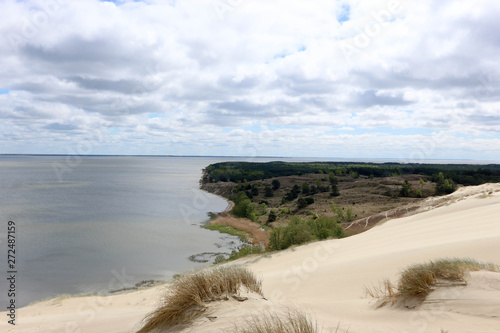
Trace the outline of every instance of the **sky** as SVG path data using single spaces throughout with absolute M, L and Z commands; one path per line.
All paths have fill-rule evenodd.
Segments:
M 366 158 L 398 158 L 410 162 L 432 159 L 464 159 L 500 161 L 500 31 L 498 25 L 500 2 L 495 0 L 474 1 L 332 0 L 166 0 L 162 1 L 34 0 L 0 0 L 0 154 L 86 154 L 270 156 Z

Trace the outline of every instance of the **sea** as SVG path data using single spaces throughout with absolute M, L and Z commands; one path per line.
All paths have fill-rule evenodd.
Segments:
M 222 212 L 229 206 L 226 200 L 198 189 L 202 169 L 212 163 L 238 159 L 200 157 L 70 156 L 0 156 L 0 293 L 1 304 L 6 304 L 11 299 L 8 295 L 10 271 L 15 271 L 15 292 L 16 306 L 21 307 L 33 302 L 57 296 L 94 293 L 105 294 L 111 291 L 129 288 L 143 280 L 169 280 L 175 275 L 211 264 L 217 254 L 228 254 L 242 244 L 237 237 L 200 228 L 208 219 L 208 212 Z M 8 266 L 8 221 L 15 223 L 15 241 L 14 268 Z
M 32 155 L 0 155 L 0 304 L 7 304 L 13 298 L 7 295 L 12 284 L 6 279 L 15 274 L 15 307 L 21 307 L 37 301 L 62 295 L 101 294 L 132 287 L 138 282 L 148 280 L 170 280 L 174 275 L 210 265 L 218 254 L 228 254 L 242 245 L 236 237 L 201 228 L 208 219 L 208 212 L 223 212 L 228 206 L 227 200 L 198 189 L 203 168 L 213 163 L 225 161 L 246 161 L 263 162 L 279 160 L 288 161 L 344 161 L 348 159 L 207 157 L 141 156 L 54 156 Z M 7 238 L 9 224 L 15 227 L 14 243 Z M 376 160 L 358 159 L 367 162 L 393 162 L 399 160 Z

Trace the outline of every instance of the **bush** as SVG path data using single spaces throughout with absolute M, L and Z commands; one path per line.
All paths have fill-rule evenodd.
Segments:
M 222 263 L 226 261 L 226 259 L 224 255 L 220 254 L 216 256 L 213 263 L 214 265 Z
M 285 249 L 293 245 L 300 245 L 313 240 L 314 238 L 313 234 L 311 230 L 308 225 L 304 223 L 298 218 L 294 218 L 284 230 L 282 242 L 282 248 Z
M 338 187 L 336 184 L 334 184 L 330 187 L 332 188 L 331 191 L 331 196 L 339 196 L 340 194 Z
M 276 221 L 277 217 L 277 215 L 276 211 L 272 210 L 271 210 L 269 214 L 268 219 L 266 223 L 270 223 Z
M 264 252 L 264 251 L 261 246 L 257 245 L 256 245 L 246 244 L 248 245 L 243 245 L 238 251 L 234 251 L 234 249 L 227 260 L 230 261 L 234 260 L 253 254 L 259 254 Z
M 272 197 L 274 193 L 273 194 L 273 189 L 268 185 L 266 185 L 264 189 L 265 197 Z
M 411 184 L 407 181 L 409 180 L 405 180 L 400 191 L 399 195 L 402 197 L 410 197 L 412 193 L 412 191 Z
M 321 240 L 334 237 L 339 238 L 344 237 L 344 231 L 335 219 L 329 219 L 325 217 L 314 218 L 306 222 L 295 216 L 287 226 L 274 229 L 270 236 L 269 249 L 272 250 L 282 250 L 294 245 L 300 245 L 316 239 Z
M 341 238 L 345 236 L 343 228 L 339 225 L 336 219 L 329 218 L 323 217 L 318 218 L 307 221 L 308 224 L 314 235 L 317 239 L 322 240 L 330 238 Z
M 442 172 L 441 173 L 440 171 L 438 175 L 434 177 L 435 183 L 436 181 L 435 194 L 438 195 L 449 194 L 454 192 L 456 188 L 456 186 L 452 179 L 446 178 L 444 176 Z

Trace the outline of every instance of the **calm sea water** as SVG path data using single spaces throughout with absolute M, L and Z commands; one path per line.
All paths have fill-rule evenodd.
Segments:
M 63 156 L 0 156 L 0 245 L 1 251 L 0 268 L 1 304 L 7 304 L 6 285 L 7 245 L 6 241 L 7 223 L 10 219 L 16 223 L 17 306 L 24 306 L 30 302 L 62 294 L 105 292 L 130 286 L 141 280 L 153 279 L 168 280 L 175 274 L 208 264 L 191 262 L 188 256 L 205 252 L 229 252 L 240 244 L 234 237 L 203 229 L 199 226 L 207 220 L 207 213 L 223 211 L 227 206 L 227 201 L 198 189 L 202 169 L 209 164 L 228 159 L 215 158 L 163 157 L 84 157 L 68 160 Z

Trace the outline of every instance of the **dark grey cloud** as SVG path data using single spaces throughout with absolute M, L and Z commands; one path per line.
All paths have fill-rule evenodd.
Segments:
M 382 106 L 401 106 L 410 105 L 416 103 L 413 101 L 405 100 L 402 94 L 398 93 L 396 96 L 378 95 L 376 90 L 368 90 L 353 96 L 352 100 L 351 105 L 363 107 L 369 107 L 377 105 Z
M 254 114 L 261 113 L 268 108 L 264 105 L 259 104 L 245 100 L 238 100 L 236 101 L 222 102 L 211 104 L 216 109 L 229 111 L 230 113 L 234 113 L 239 115 L 250 114 Z
M 44 126 L 43 127 L 44 129 L 56 131 L 73 131 L 78 129 L 78 126 L 77 126 L 70 124 L 52 123 Z
M 500 109 L 499 111 L 499 115 L 472 115 L 467 117 L 468 122 L 473 123 L 475 123 L 487 126 L 496 126 L 500 125 Z
M 79 76 L 67 77 L 66 80 L 76 83 L 80 87 L 86 89 L 102 91 L 111 91 L 118 92 L 126 94 L 141 94 L 147 92 L 140 81 L 131 79 L 125 80 L 112 80 L 100 78 L 91 78 Z

